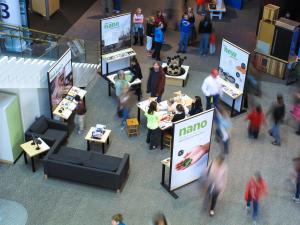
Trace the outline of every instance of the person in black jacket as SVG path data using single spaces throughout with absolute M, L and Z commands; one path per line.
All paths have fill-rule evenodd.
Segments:
M 203 110 L 203 108 L 201 98 L 200 96 L 195 96 L 195 100 L 192 104 L 191 109 L 189 112 L 190 117 L 191 116 L 202 112 Z
M 210 35 L 212 31 L 212 25 L 209 14 L 208 16 L 207 14 L 201 22 L 200 22 L 199 26 L 200 44 L 199 48 L 200 54 L 201 55 L 205 56 L 208 54 L 209 48 L 209 41 Z
M 185 118 L 185 112 L 184 108 L 181 104 L 177 104 L 176 107 L 176 112 L 174 116 L 173 117 L 171 122 L 176 122 Z
M 136 57 L 133 57 L 131 60 L 131 71 L 133 75 L 131 80 L 130 81 L 131 84 L 135 79 L 139 78 L 138 79 L 142 80 L 143 77 L 142 73 L 141 68 Z M 141 86 L 138 86 L 135 91 L 135 94 L 139 96 L 142 93 Z

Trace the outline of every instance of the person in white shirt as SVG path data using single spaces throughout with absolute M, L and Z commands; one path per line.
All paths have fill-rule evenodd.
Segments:
M 217 69 L 212 69 L 211 72 L 210 76 L 206 77 L 202 85 L 202 90 L 203 92 L 206 97 L 206 110 L 211 109 L 212 107 L 212 102 L 217 109 L 218 107 L 219 96 L 222 94 L 222 87 L 219 76 L 219 73 Z

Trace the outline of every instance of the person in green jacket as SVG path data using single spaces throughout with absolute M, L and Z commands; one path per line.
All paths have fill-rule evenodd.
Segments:
M 145 113 L 145 115 L 147 119 L 147 127 L 148 129 L 147 138 L 146 142 L 149 143 L 149 149 L 152 150 L 158 147 L 159 144 L 160 146 L 160 138 L 161 138 L 159 125 L 160 117 L 158 113 L 157 112 L 157 102 L 153 101 L 152 101 L 149 106 L 149 108 Z

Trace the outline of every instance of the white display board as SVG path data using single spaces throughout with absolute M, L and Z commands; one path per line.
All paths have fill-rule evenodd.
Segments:
M 113 52 L 118 51 L 122 49 L 129 48 L 131 47 L 131 13 L 126 13 L 128 14 L 124 14 L 112 17 L 106 18 L 100 20 L 101 36 L 100 38 L 101 42 L 102 55 Z
M 244 50 L 230 42 L 223 38 L 220 58 L 219 69 L 220 73 L 220 77 L 226 81 L 227 83 L 241 91 L 243 94 L 244 90 L 247 73 L 249 57 L 250 57 L 250 53 Z M 242 100 L 243 96 L 238 97 L 236 100 L 234 109 L 240 113 L 242 109 Z M 232 106 L 233 99 L 227 95 L 225 93 L 221 98 L 223 102 L 224 102 L 230 106 Z
M 178 122 L 174 124 L 173 147 L 171 157 L 170 185 L 170 192 L 193 181 L 198 179 L 206 168 L 208 163 L 208 160 L 213 122 L 214 109 L 212 109 L 199 114 L 194 116 Z

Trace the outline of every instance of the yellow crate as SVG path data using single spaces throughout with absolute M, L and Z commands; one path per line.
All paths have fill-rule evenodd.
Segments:
M 277 6 L 272 4 L 268 4 L 264 6 L 263 16 L 262 19 L 268 21 L 274 22 L 278 19 L 279 11 L 280 7 Z
M 275 29 L 275 25 L 269 22 L 261 20 L 260 23 L 258 33 L 257 39 L 261 41 L 265 42 L 271 45 L 272 46 L 274 35 Z

